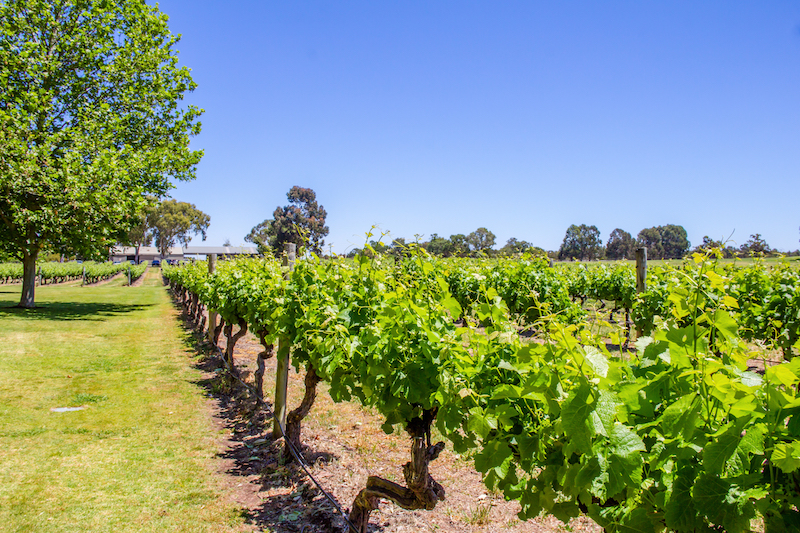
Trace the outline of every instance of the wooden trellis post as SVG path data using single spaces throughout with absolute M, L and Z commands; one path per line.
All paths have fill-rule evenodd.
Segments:
M 638 294 L 646 291 L 647 258 L 647 250 L 644 246 L 636 249 L 635 255 L 636 259 L 636 288 Z M 643 333 L 641 327 L 637 325 L 636 334 L 637 338 L 641 337 Z
M 207 338 L 210 343 L 214 343 L 215 332 L 217 321 L 217 313 L 209 310 L 208 315 L 208 325 Z M 216 264 L 217 254 L 213 253 L 208 255 L 208 270 L 209 274 L 213 274 L 216 268 Z
M 290 360 L 290 338 L 286 337 L 279 337 L 278 344 L 276 374 L 276 385 L 274 409 L 275 417 L 273 428 L 273 435 L 276 437 L 282 435 L 281 426 L 285 428 L 287 412 L 287 399 L 288 375 Z M 296 257 L 296 245 L 293 243 L 285 243 L 284 247 L 285 253 L 283 261 L 283 265 L 288 267 L 288 271 L 285 276 L 288 280 L 291 272 L 294 268 Z

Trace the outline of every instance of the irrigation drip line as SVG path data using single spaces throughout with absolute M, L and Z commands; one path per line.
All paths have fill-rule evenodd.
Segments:
M 302 455 L 286 437 L 285 429 L 275 412 L 272 412 L 272 418 L 277 424 L 285 443 L 288 447 L 292 455 L 299 464 L 305 473 L 322 493 L 326 498 L 339 512 L 351 531 L 358 532 L 358 528 L 350 521 L 348 516 L 338 503 L 322 486 L 315 478 L 309 470 L 306 462 Z M 228 374 L 239 382 L 256 400 L 262 407 L 268 407 L 267 403 L 259 396 L 254 388 L 245 382 L 228 367 L 228 362 L 224 357 L 218 345 L 215 346 L 218 355 L 222 358 L 225 370 Z

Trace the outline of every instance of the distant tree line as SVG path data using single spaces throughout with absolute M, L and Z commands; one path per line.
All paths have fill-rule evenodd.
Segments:
M 646 228 L 640 231 L 635 239 L 630 233 L 619 228 L 614 229 L 604 247 L 597 226 L 579 225 L 572 224 L 567 230 L 557 256 L 561 260 L 633 259 L 636 248 L 645 247 L 649 259 L 681 259 L 690 252 L 700 252 L 713 248 L 721 249 L 725 257 L 749 257 L 754 255 L 767 256 L 776 253 L 765 241 L 760 234 L 751 235 L 749 240 L 737 248 L 704 235 L 702 244 L 692 249 L 685 228 L 679 225 L 671 224 Z M 788 255 L 799 255 L 796 251 Z
M 524 253 L 546 256 L 547 252 L 541 248 L 537 247 L 526 241 L 511 237 L 502 248 L 495 249 L 496 235 L 485 227 L 481 227 L 468 234 L 455 234 L 445 238 L 435 233 L 431 234 L 430 240 L 419 242 L 420 246 L 432 255 L 443 257 L 491 257 L 520 255 Z M 405 238 L 395 238 L 389 244 L 379 240 L 370 240 L 366 251 L 398 256 L 402 255 L 408 244 Z M 362 248 L 354 248 L 349 251 L 347 256 L 352 257 L 365 252 Z
M 569 225 L 559 250 L 548 252 L 527 241 L 511 237 L 500 249 L 495 249 L 496 235 L 483 226 L 468 234 L 453 234 L 446 238 L 435 233 L 431 234 L 429 240 L 417 243 L 432 255 L 443 257 L 480 257 L 515 256 L 528 253 L 564 260 L 633 259 L 637 248 L 646 246 L 649 259 L 681 259 L 691 251 L 700 251 L 720 247 L 726 257 L 760 255 L 768 255 L 774 252 L 759 234 L 752 235 L 746 243 L 737 248 L 705 236 L 702 244 L 692 250 L 685 228 L 679 225 L 670 224 L 642 229 L 635 238 L 628 232 L 619 228 L 614 229 L 604 246 L 599 229 L 594 225 Z M 281 255 L 284 243 L 295 243 L 320 255 L 329 229 L 325 224 L 327 211 L 317 203 L 316 194 L 312 189 L 295 186 L 287 194 L 289 205 L 276 207 L 271 219 L 266 219 L 252 229 L 244 239 L 257 245 L 260 253 Z M 405 253 L 408 243 L 405 238 L 395 238 L 387 243 L 382 239 L 370 240 L 364 248 L 351 248 L 347 254 L 350 258 L 361 253 L 379 253 L 399 256 Z M 788 255 L 800 255 L 799 251 Z

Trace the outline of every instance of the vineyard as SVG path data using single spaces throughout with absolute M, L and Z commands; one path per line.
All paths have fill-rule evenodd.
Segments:
M 767 532 L 800 529 L 800 358 L 793 359 L 800 332 L 800 275 L 786 264 L 769 267 L 757 262 L 746 267 L 718 263 L 713 253 L 695 256 L 680 267 L 650 268 L 643 291 L 637 292 L 635 271 L 628 264 L 554 267 L 539 259 L 480 261 L 434 259 L 412 246 L 400 261 L 377 254 L 323 261 L 311 255 L 289 270 L 274 260 L 235 260 L 220 263 L 211 275 L 205 261 L 164 269 L 164 274 L 193 319 L 203 324 L 205 307 L 223 320 L 212 332 L 216 340 L 225 332 L 224 364 L 235 377 L 234 348 L 248 330 L 264 345 L 252 389 L 263 399 L 264 360 L 274 356 L 305 372 L 305 397 L 285 418 L 285 460 L 291 462 L 302 441 L 301 423 L 312 407 L 319 381 L 328 382 L 333 401 L 356 400 L 382 414 L 384 431 L 405 430 L 412 438 L 411 459 L 403 468 L 406 486 L 372 475 L 353 503 L 348 517 L 351 531 L 363 533 L 380 499 L 389 499 L 406 509 L 433 509 L 446 493 L 427 468 L 446 445 L 471 458 L 488 487 L 520 503 L 522 520 L 546 513 L 565 521 L 585 513 L 608 531 L 750 531 L 753 519 L 761 519 Z M 449 442 L 432 443 L 433 428 Z
M 81 280 L 86 284 L 96 283 L 110 278 L 121 272 L 131 272 L 131 281 L 138 279 L 145 271 L 147 264 L 132 265 L 128 263 L 115 263 L 107 262 L 103 263 L 87 261 L 82 263 L 72 262 L 50 262 L 42 263 L 37 266 L 37 283 L 42 284 L 64 283 L 71 281 Z M 23 276 L 23 267 L 21 263 L 0 263 L 0 284 L 21 283 Z

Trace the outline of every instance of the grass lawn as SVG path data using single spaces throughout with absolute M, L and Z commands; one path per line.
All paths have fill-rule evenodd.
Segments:
M 159 270 L 150 271 L 142 287 L 125 287 L 121 278 L 98 287 L 82 287 L 78 284 L 36 287 L 37 310 L 24 310 L 11 307 L 19 301 L 21 286 L 0 285 L 0 530 L 20 532 L 60 531 L 223 532 L 245 530 L 243 515 L 223 493 L 220 477 L 214 473 L 215 438 L 203 389 L 196 384 L 202 377 L 194 367 L 193 349 L 161 284 Z M 79 411 L 55 412 L 52 408 L 85 407 Z

